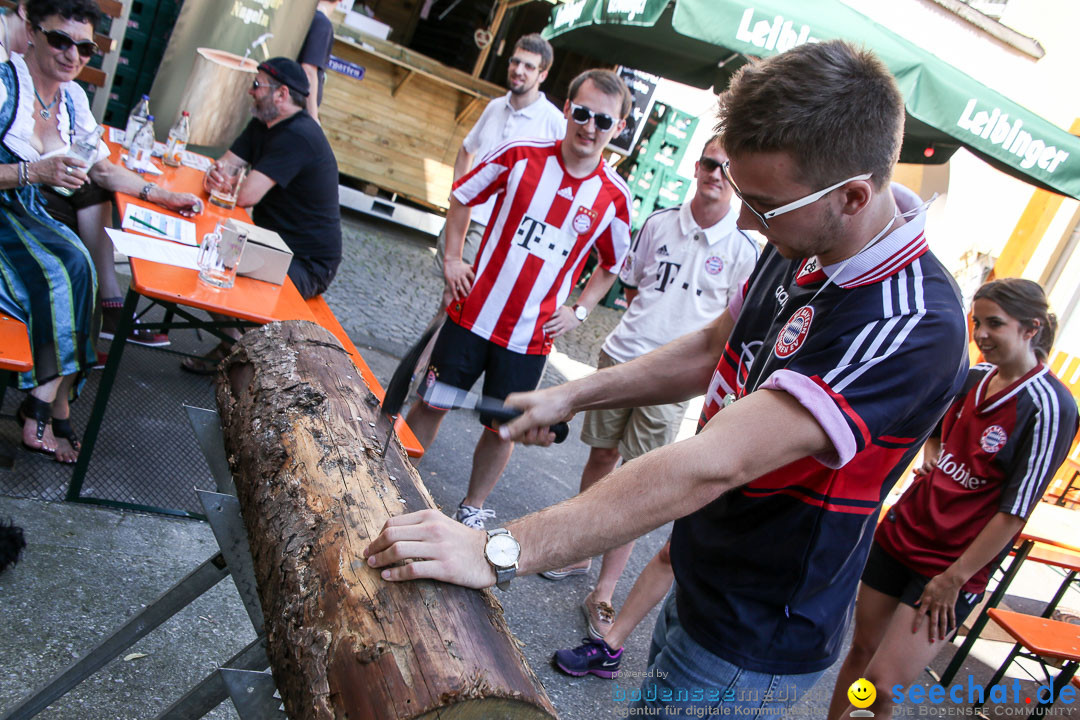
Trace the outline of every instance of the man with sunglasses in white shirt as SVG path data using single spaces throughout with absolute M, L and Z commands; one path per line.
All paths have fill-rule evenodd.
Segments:
M 879 58 L 842 41 L 806 44 L 739 69 L 720 101 L 718 116 L 733 191 L 743 199 L 739 226 L 760 232 L 769 243 L 746 284 L 714 323 L 637 359 L 560 386 L 506 399 L 525 414 L 500 428 L 503 438 L 550 444 L 550 426 L 582 410 L 672 402 L 708 390 L 697 434 L 628 462 L 576 497 L 486 533 L 470 531 L 429 510 L 392 518 L 363 554 L 387 581 L 427 577 L 477 588 L 508 583 L 513 575 L 561 567 L 607 550 L 673 520 L 670 556 L 676 583 L 659 613 L 643 687 L 630 696 L 639 714 L 732 714 L 780 716 L 803 697 L 839 655 L 882 501 L 961 388 L 966 374 L 966 321 L 959 292 L 949 273 L 931 253 L 924 232 L 926 203 L 890 181 L 903 137 L 904 104 L 894 79 Z M 584 650 L 583 664 L 596 663 L 597 674 L 618 665 L 622 651 L 600 642 Z M 621 682 L 612 700 L 632 692 Z
M 622 79 L 608 70 L 589 70 L 572 80 L 564 110 L 564 140 L 519 139 L 499 146 L 455 184 L 446 223 L 447 248 L 444 277 L 451 294 L 446 310 L 447 318 L 436 341 L 419 392 L 421 399 L 410 410 L 407 421 L 425 448 L 434 440 L 446 410 L 423 403 L 423 392 L 432 380 L 468 390 L 484 374 L 483 395 L 501 400 L 511 393 L 534 389 L 538 384 L 554 339 L 578 326 L 612 286 L 630 246 L 630 193 L 622 178 L 602 160 L 603 149 L 624 127 L 631 96 Z M 481 413 L 482 432 L 475 451 L 468 489 L 455 517 L 469 527 L 481 528 L 495 513 L 483 505 L 508 462 L 514 443 L 499 437 L 494 418 Z M 491 199 L 495 202 L 474 267 L 462 260 L 462 248 L 471 208 Z M 574 307 L 564 305 L 594 247 L 600 262 Z
M 506 95 L 492 100 L 465 138 L 457 154 L 454 165 L 454 182 L 468 173 L 474 163 L 504 143 L 519 138 L 561 139 L 565 132 L 565 119 L 561 110 L 549 100 L 540 88 L 547 76 L 553 60 L 553 47 L 537 33 L 521 36 L 516 43 L 508 65 Z M 462 254 L 465 261 L 473 264 L 494 204 L 494 198 L 472 209 Z M 434 271 L 442 279 L 446 240 L 445 227 L 438 237 Z M 438 312 L 440 318 L 450 298 L 449 288 L 444 288 L 444 296 Z

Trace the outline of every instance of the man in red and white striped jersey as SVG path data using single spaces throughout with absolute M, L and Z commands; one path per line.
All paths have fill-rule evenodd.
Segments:
M 567 126 L 564 140 L 519 139 L 497 147 L 466 175 L 455 182 L 446 223 L 445 280 L 454 297 L 447 308 L 448 317 L 432 352 L 431 363 L 420 394 L 434 378 L 459 388 L 470 388 L 483 372 L 483 394 L 497 399 L 538 386 L 553 339 L 577 327 L 612 286 L 630 246 L 630 195 L 624 181 L 601 158 L 606 144 L 623 129 L 632 98 L 622 80 L 610 70 L 589 70 L 574 78 L 564 110 Z M 480 421 L 490 432 L 482 433 L 475 452 L 468 491 L 455 516 L 468 526 L 479 528 L 495 514 L 482 506 L 509 460 L 514 444 L 494 433 L 493 418 L 481 414 Z M 474 268 L 462 261 L 462 247 L 471 207 L 496 199 Z M 445 411 L 418 401 L 408 415 L 408 423 L 425 447 L 434 440 Z M 593 247 L 599 254 L 599 265 L 573 307 L 564 305 Z

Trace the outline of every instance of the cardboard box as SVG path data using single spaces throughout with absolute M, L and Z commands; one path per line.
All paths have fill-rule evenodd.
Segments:
M 284 282 L 293 254 L 277 232 L 233 219 L 228 219 L 225 226 L 238 232 L 246 232 L 248 236 L 237 271 L 240 275 L 280 285 Z

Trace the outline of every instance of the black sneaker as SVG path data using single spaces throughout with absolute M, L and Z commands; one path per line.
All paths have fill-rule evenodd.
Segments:
M 591 638 L 583 638 L 583 644 L 574 648 L 562 649 L 555 652 L 553 662 L 556 668 L 571 676 L 580 677 L 590 674 L 607 679 L 611 679 L 616 676 L 620 665 L 623 648 L 612 650 L 604 641 Z

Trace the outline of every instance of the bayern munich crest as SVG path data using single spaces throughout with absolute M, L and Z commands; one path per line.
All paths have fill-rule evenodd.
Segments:
M 598 214 L 595 210 L 583 206 L 579 206 L 576 211 L 572 221 L 572 226 L 575 232 L 579 234 L 584 234 L 589 232 L 592 228 Z
M 774 348 L 775 355 L 782 359 L 793 355 L 801 346 L 807 337 L 814 315 L 814 309 L 808 305 L 798 309 L 791 317 L 778 335 Z
M 710 256 L 705 262 L 705 268 L 706 272 L 712 275 L 719 274 L 723 269 L 724 265 L 722 259 L 717 256 Z
M 1004 447 L 1007 441 L 1007 435 L 1004 429 L 999 425 L 992 425 L 983 431 L 980 441 L 981 448 L 988 453 L 997 453 Z

